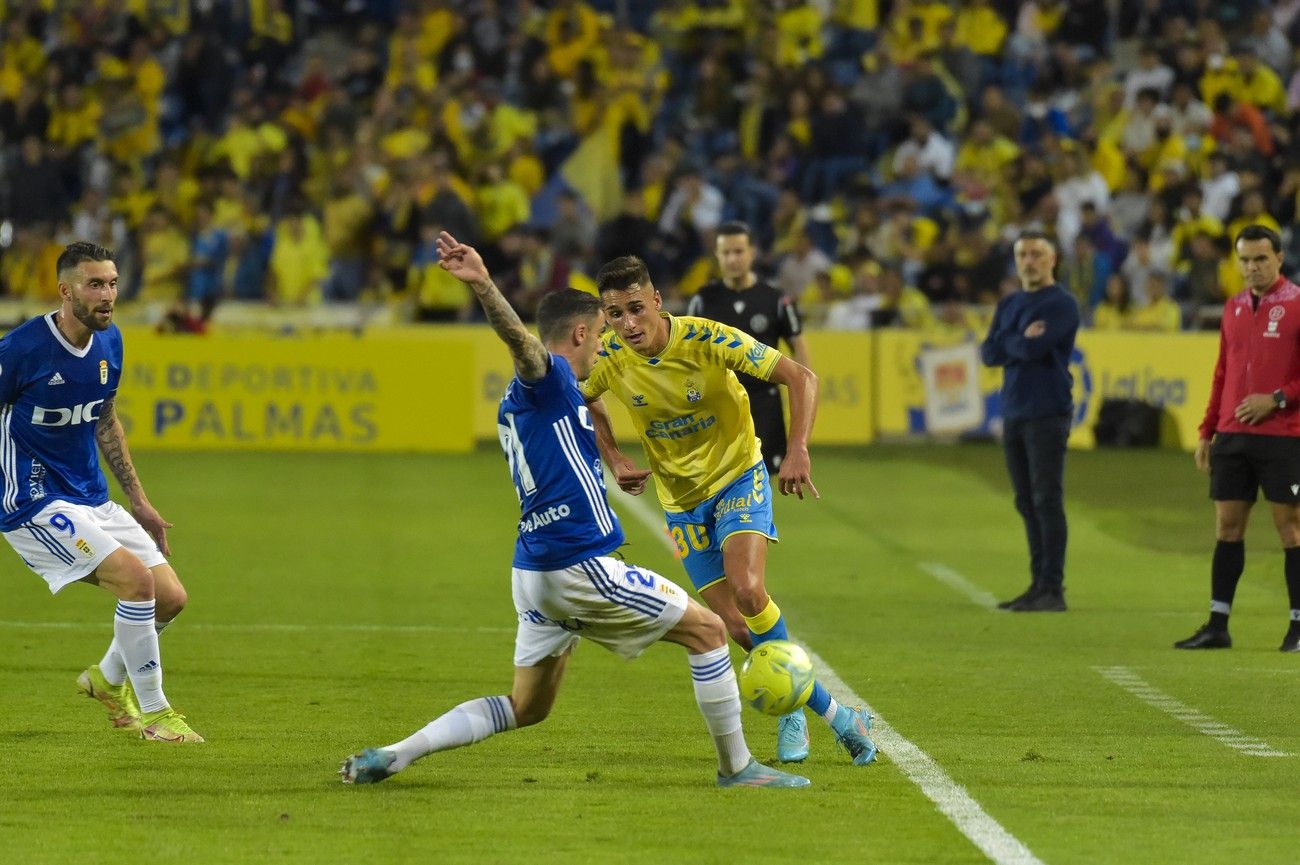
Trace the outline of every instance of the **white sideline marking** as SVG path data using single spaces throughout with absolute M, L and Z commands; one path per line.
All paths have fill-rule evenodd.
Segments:
M 422 633 L 457 632 L 466 633 L 516 633 L 514 628 L 482 626 L 474 627 L 431 625 L 352 624 L 246 623 L 191 623 L 182 620 L 181 628 L 197 630 L 287 632 L 339 631 L 348 632 L 377 632 L 384 633 L 399 632 Z M 81 629 L 108 631 L 112 629 L 111 620 L 100 622 L 44 622 L 0 621 L 0 628 L 55 629 Z
M 936 806 L 943 815 L 990 860 L 998 865 L 1045 865 L 1028 848 L 985 811 L 961 785 L 955 782 L 933 758 L 897 731 L 841 679 L 833 669 L 804 642 L 798 641 L 808 652 L 818 672 L 818 678 L 844 698 L 861 706 L 873 716 L 872 737 L 880 749 Z M 621 497 L 638 521 L 651 530 L 676 555 L 676 547 L 666 534 L 662 513 L 640 499 L 622 492 L 611 479 L 608 485 L 612 494 Z M 995 603 L 989 594 L 989 606 Z
M 971 582 L 959 572 L 943 564 L 930 562 L 920 562 L 919 567 L 941 582 L 965 595 L 977 605 L 990 609 L 995 608 L 998 602 L 995 596 Z
M 1252 737 L 1214 719 L 1153 687 L 1127 666 L 1092 667 L 1099 674 L 1145 703 L 1181 721 L 1199 732 L 1216 740 L 1230 748 L 1252 756 L 1265 757 L 1287 757 L 1293 754 L 1275 749 L 1267 743 Z

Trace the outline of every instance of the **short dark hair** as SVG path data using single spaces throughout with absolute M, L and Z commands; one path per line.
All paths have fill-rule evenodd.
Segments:
M 588 320 L 599 314 L 601 310 L 599 299 L 595 295 L 572 288 L 567 288 L 544 296 L 538 307 L 537 314 L 539 336 L 543 343 L 548 344 L 564 338 L 577 320 Z
M 1052 248 L 1053 252 L 1059 256 L 1058 245 L 1054 237 L 1042 230 L 1036 229 L 1022 231 L 1017 237 L 1015 243 L 1032 240 L 1042 240 L 1048 243 Z
M 1243 241 L 1269 240 L 1274 253 L 1281 252 L 1282 242 L 1279 234 L 1266 226 L 1256 223 L 1244 227 L 1238 234 L 1234 241 L 1234 250 L 1238 242 Z
M 602 293 L 612 290 L 625 290 L 633 286 L 638 286 L 649 281 L 649 273 L 645 262 L 635 255 L 626 255 L 614 259 L 605 264 L 598 273 L 596 279 L 598 290 Z
M 748 224 L 742 221 L 728 221 L 723 223 L 717 228 L 716 233 L 718 237 L 729 236 L 744 235 L 751 244 L 753 243 L 753 233 Z
M 74 241 L 66 246 L 57 260 L 56 267 L 56 274 L 60 279 L 64 273 L 73 269 L 85 262 L 91 262 L 114 261 L 115 257 L 112 251 L 105 247 L 90 242 L 80 241 Z

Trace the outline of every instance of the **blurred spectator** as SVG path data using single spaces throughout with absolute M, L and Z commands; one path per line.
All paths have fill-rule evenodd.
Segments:
M 1106 285 L 1105 296 L 1093 311 L 1092 318 L 1092 328 L 1101 331 L 1117 331 L 1127 328 L 1132 311 L 1128 281 L 1121 275 L 1116 273 L 1109 276 Z
M 920 290 L 906 283 L 902 271 L 898 268 L 884 267 L 879 278 L 879 287 L 881 298 L 881 306 L 871 314 L 874 326 L 898 326 L 914 329 L 923 329 L 934 325 L 934 319 L 929 300 Z
M 46 154 L 46 145 L 35 135 L 29 135 L 22 140 L 20 160 L 9 174 L 9 216 L 18 227 L 41 223 L 57 223 L 68 216 L 69 196 L 63 181 L 63 173 L 54 159 Z
M 269 264 L 269 284 L 267 296 L 278 304 L 286 306 L 302 306 L 315 305 L 321 303 L 323 285 L 329 274 L 329 249 L 319 222 L 301 203 L 292 204 L 275 230 L 273 249 Z
M 1128 322 L 1128 329 L 1161 332 L 1176 332 L 1182 329 L 1182 311 L 1178 304 L 1168 295 L 1168 285 L 1163 275 L 1158 273 L 1150 273 L 1146 287 L 1147 303 L 1133 310 Z
M 818 275 L 828 273 L 832 264 L 831 259 L 815 245 L 812 234 L 806 229 L 799 236 L 792 251 L 782 259 L 775 278 L 775 283 L 787 296 L 799 299 L 814 285 Z
M 465 284 L 442 269 L 438 264 L 438 254 L 435 241 L 441 230 L 437 225 L 429 224 L 421 227 L 420 240 L 413 253 L 406 288 L 415 301 L 414 319 L 418 322 L 449 322 L 462 319 L 468 315 L 469 289 Z
M 329 250 L 329 273 L 323 288 L 324 299 L 334 301 L 353 301 L 360 296 L 365 280 L 367 258 L 371 251 L 372 226 L 375 214 L 374 206 L 366 192 L 363 179 L 355 172 L 347 171 L 334 175 L 329 197 L 324 206 L 322 231 Z
M 229 252 L 229 236 L 214 224 L 212 206 L 208 201 L 199 201 L 195 209 L 195 221 L 188 256 L 188 273 L 185 299 L 194 307 L 209 313 L 224 294 L 224 278 L 226 263 Z
M 140 244 L 143 265 L 138 291 L 131 293 L 132 299 L 150 303 L 172 304 L 183 300 L 190 253 L 190 242 L 168 210 L 162 204 L 156 204 L 148 210 Z

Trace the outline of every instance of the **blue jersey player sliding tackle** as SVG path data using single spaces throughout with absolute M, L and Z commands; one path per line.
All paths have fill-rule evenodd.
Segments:
M 114 405 L 123 363 L 122 335 L 112 321 L 119 277 L 109 249 L 77 241 L 65 247 L 56 264 L 61 308 L 24 323 L 0 340 L 0 532 L 28 566 L 46 580 L 52 593 L 78 581 L 99 585 L 118 597 L 113 624 L 114 637 L 102 660 L 83 672 L 76 683 L 81 692 L 102 702 L 115 726 L 137 731 L 146 740 L 180 743 L 204 742 L 164 697 L 158 634 L 183 608 L 187 594 L 165 557 L 170 554 L 166 531 L 170 526 L 149 501 L 134 468 Z M 106 479 L 98 461 L 97 446 L 129 501 L 130 513 L 109 499 Z
M 631 660 L 657 641 L 677 643 L 687 650 L 696 701 L 714 741 L 718 758 L 717 786 L 803 787 L 808 779 L 766 767 L 753 759 L 743 736 L 740 701 L 722 620 L 661 575 L 609 556 L 625 541 L 621 525 L 607 502 L 592 423 L 577 381 L 591 372 L 603 325 L 599 301 L 593 296 L 571 289 L 545 296 L 538 310 L 539 339 L 530 333 L 493 283 L 478 253 L 443 231 L 437 241 L 441 267 L 472 287 L 494 330 L 510 350 L 516 372 L 500 404 L 497 428 L 522 511 L 512 567 L 512 592 L 517 614 L 514 681 L 510 695 L 482 697 L 460 704 L 402 741 L 382 748 L 369 748 L 347 758 L 339 771 L 344 783 L 380 782 L 428 754 L 476 743 L 494 734 L 542 722 L 551 711 L 572 649 L 584 637 Z

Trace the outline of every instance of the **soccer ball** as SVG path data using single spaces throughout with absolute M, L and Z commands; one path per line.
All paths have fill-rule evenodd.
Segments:
M 805 705 L 811 695 L 815 679 L 812 661 L 804 649 L 795 643 L 782 640 L 774 640 L 757 645 L 742 664 L 738 680 L 740 695 L 750 706 L 765 714 L 776 716 L 788 714 Z

